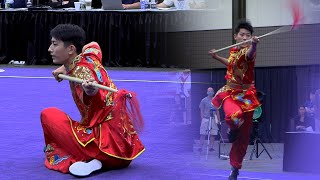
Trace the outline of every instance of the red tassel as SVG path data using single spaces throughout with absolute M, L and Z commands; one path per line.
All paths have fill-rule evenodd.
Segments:
M 293 29 L 297 29 L 300 24 L 302 24 L 303 18 L 303 13 L 299 3 L 297 0 L 289 0 L 288 2 L 292 12 L 293 18 L 292 30 Z
M 114 100 L 115 105 L 114 110 L 115 114 L 120 115 L 124 115 L 122 116 L 127 117 L 123 119 L 128 121 L 130 122 L 122 122 L 126 124 L 128 123 L 133 125 L 134 129 L 138 132 L 142 132 L 142 131 L 144 127 L 144 121 L 140 110 L 140 106 L 138 101 L 137 96 L 135 93 L 127 91 L 128 90 L 120 89 L 116 94 L 116 96 Z

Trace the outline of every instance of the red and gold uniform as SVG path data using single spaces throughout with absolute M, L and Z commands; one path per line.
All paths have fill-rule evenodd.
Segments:
M 217 108 L 223 107 L 225 114 L 225 119 L 231 130 L 239 130 L 239 135 L 236 141 L 233 142 L 230 154 L 230 162 L 233 167 L 240 169 L 242 165 L 242 160 L 245 155 L 249 140 L 252 123 L 253 112 L 260 104 L 256 94 L 256 90 L 254 86 L 254 72 L 255 56 L 249 60 L 246 55 L 249 49 L 248 47 L 239 49 L 237 48 L 232 48 L 230 51 L 230 55 L 228 59 L 228 63 L 227 72 L 225 77 L 227 84 L 218 91 L 212 101 L 212 104 Z
M 69 166 L 75 162 L 80 161 L 89 161 L 93 159 L 97 159 L 101 161 L 105 169 L 115 169 L 127 167 L 131 161 L 141 154 L 145 150 L 133 126 L 132 113 L 125 110 L 126 90 L 120 90 L 116 93 L 100 89 L 96 95 L 92 96 L 88 96 L 84 91 L 81 84 L 70 82 L 70 86 L 74 101 L 81 115 L 81 122 L 73 121 L 67 114 L 56 108 L 48 108 L 42 111 L 41 116 L 41 121 L 44 133 L 46 146 L 44 150 L 46 155 L 45 164 L 47 168 L 59 171 L 65 173 L 69 172 Z M 102 56 L 101 49 L 97 43 L 90 43 L 83 48 L 83 52 L 76 57 L 69 65 L 67 75 L 85 80 L 93 78 L 100 84 L 116 89 L 116 87 L 109 77 L 107 72 L 101 64 Z M 135 99 L 130 100 L 135 101 Z

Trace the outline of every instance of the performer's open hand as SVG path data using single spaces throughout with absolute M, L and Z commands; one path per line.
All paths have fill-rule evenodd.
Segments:
M 67 74 L 66 70 L 64 65 L 61 66 L 53 71 L 52 72 L 53 75 L 55 79 L 59 82 L 60 82 L 64 79 L 59 78 L 58 75 L 61 74 Z
M 93 96 L 98 92 L 99 88 L 98 88 L 94 86 L 93 87 L 93 83 L 97 83 L 94 78 L 90 78 L 90 79 L 84 81 L 82 84 L 83 89 L 87 95 L 92 96 Z

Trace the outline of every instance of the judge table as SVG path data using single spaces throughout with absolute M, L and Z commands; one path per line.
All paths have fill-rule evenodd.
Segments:
M 284 171 L 293 172 L 313 173 L 320 174 L 320 154 L 319 156 L 320 148 L 320 132 L 286 132 L 285 135 L 284 146 L 283 169 Z
M 158 67 L 161 65 L 171 66 L 180 57 L 177 48 L 182 49 L 181 53 L 185 53 L 183 49 L 184 44 L 179 33 L 189 31 L 205 31 L 215 29 L 217 23 L 211 19 L 218 19 L 222 14 L 213 9 L 199 10 L 177 10 L 173 9 L 167 10 L 129 10 L 107 11 L 103 10 L 77 11 L 71 9 L 63 10 L 29 11 L 25 9 L 12 9 L 10 10 L 0 10 L 0 63 L 6 63 L 11 60 L 21 60 L 26 61 L 26 64 L 52 64 L 52 60 L 47 50 L 50 45 L 50 30 L 59 24 L 66 23 L 76 24 L 82 27 L 87 33 L 87 42 L 95 41 L 100 44 L 103 54 L 103 63 L 107 66 L 141 66 Z

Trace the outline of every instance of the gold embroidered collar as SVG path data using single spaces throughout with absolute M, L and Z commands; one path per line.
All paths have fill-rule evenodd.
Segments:
M 69 63 L 67 68 L 69 71 L 72 70 L 81 59 L 82 57 L 80 53 L 79 55 L 78 55 Z

